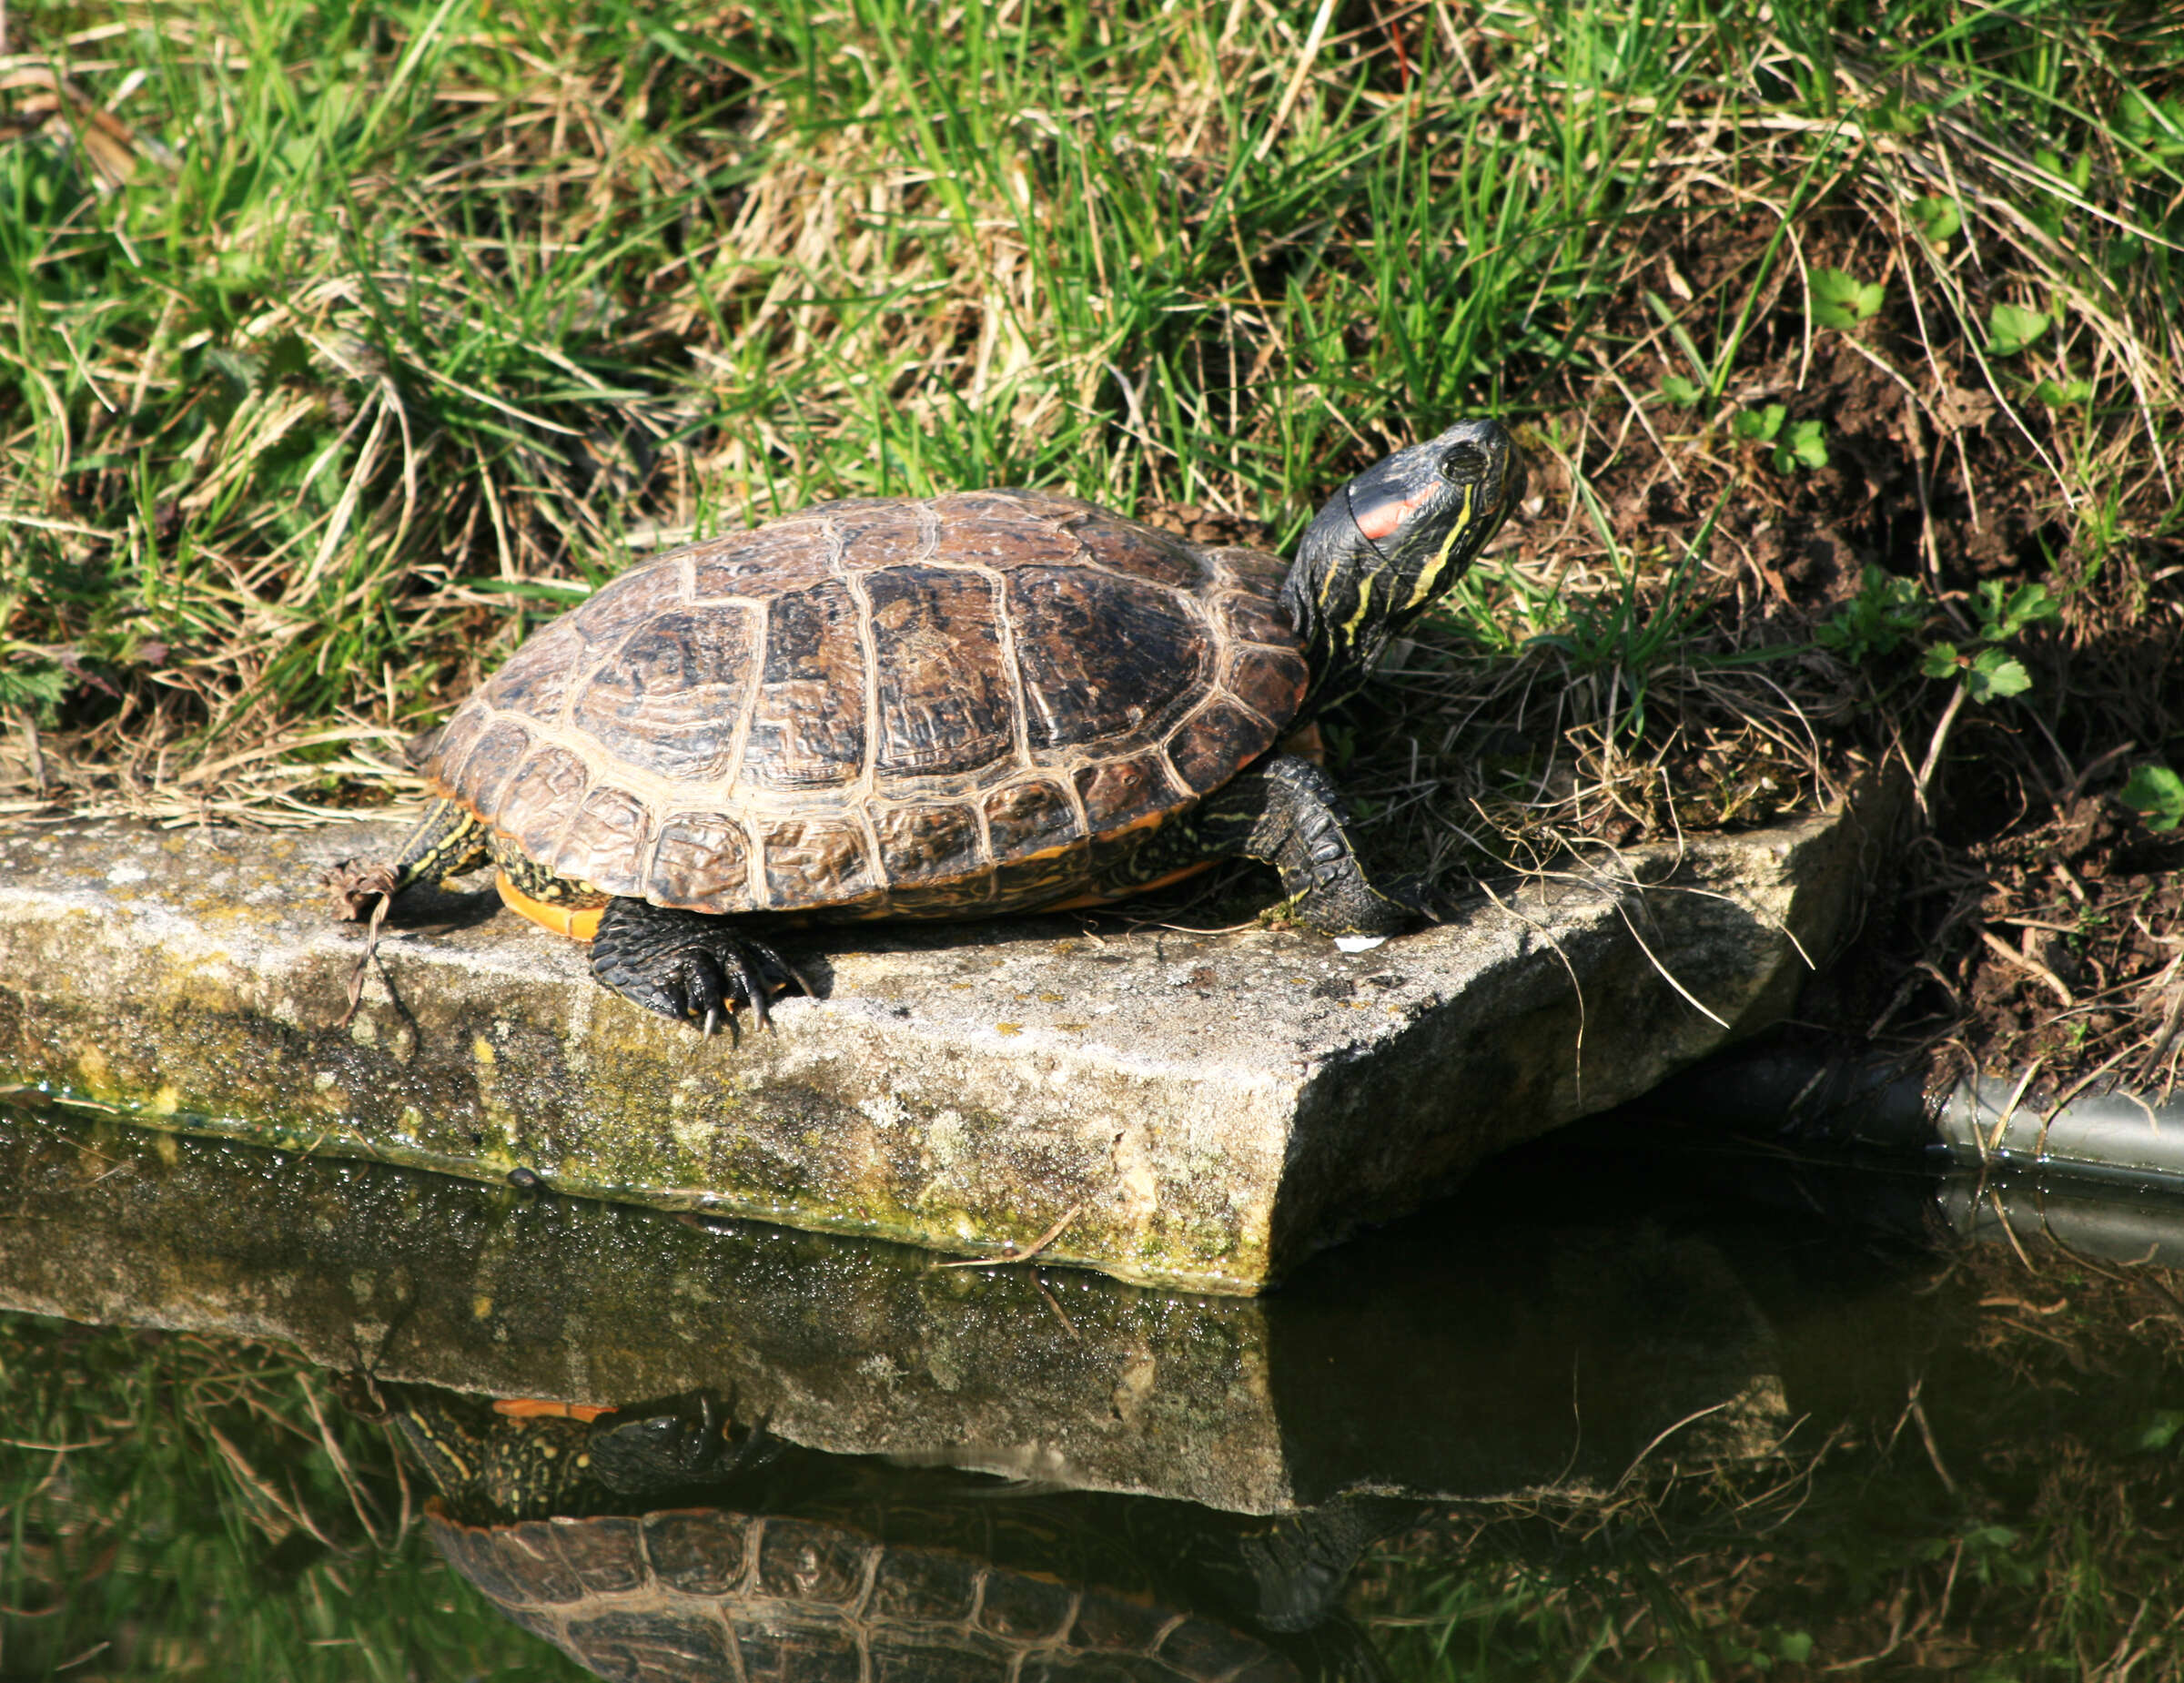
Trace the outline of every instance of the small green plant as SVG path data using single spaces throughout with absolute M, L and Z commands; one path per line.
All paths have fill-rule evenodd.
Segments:
M 2149 829 L 2162 833 L 2176 829 L 2184 820 L 2184 778 L 2165 764 L 2149 762 L 2136 767 L 2119 796 L 2125 804 L 2140 814 Z
M 1705 388 L 1699 382 L 1686 376 L 1671 373 L 1663 377 L 1660 387 L 1663 396 L 1672 404 L 1684 408 L 1696 408 L 1706 397 Z
M 1788 422 L 1786 405 L 1773 402 L 1759 409 L 1740 411 L 1731 421 L 1732 433 L 1741 440 L 1774 445 L 1770 458 L 1776 471 L 1787 474 L 1801 466 L 1815 469 L 1825 467 L 1829 461 L 1823 424 L 1815 419 Z
M 1823 425 L 1818 420 L 1803 420 L 1786 424 L 1777 442 L 1771 460 L 1777 472 L 1788 473 L 1799 466 L 1815 470 L 1825 467 L 1829 461 Z
M 1786 405 L 1773 403 L 1761 409 L 1741 411 L 1732 420 L 1732 431 L 1736 437 L 1748 441 L 1771 442 L 1776 439 L 1786 418 Z
M 2002 647 L 2032 624 L 2059 616 L 2060 608 L 2045 585 L 1985 581 L 1971 600 L 1977 629 L 1964 644 L 1938 640 L 1924 645 L 1919 669 L 1931 679 L 1957 678 L 1967 699 L 1979 703 L 2024 693 L 2033 683 L 2027 668 Z M 1865 570 L 1858 594 L 1815 632 L 1815 642 L 1855 664 L 1884 656 L 1916 640 L 1931 614 L 1931 603 L 1918 583 L 1869 564 Z
M 1990 310 L 1987 350 L 1991 355 L 2007 357 L 2018 354 L 2041 338 L 2050 326 L 2050 318 L 2044 312 L 2031 308 L 1998 302 Z
M 2060 153 L 2047 147 L 2037 147 L 2034 152 L 2034 161 L 2039 168 L 2058 180 L 2067 182 L 2070 188 L 2081 194 L 2087 189 L 2092 177 L 2093 158 L 2089 153 L 2080 153 L 2068 162 Z
M 2115 114 L 2121 135 L 2138 154 L 2125 162 L 2127 172 L 2141 177 L 2156 173 L 2164 161 L 2184 157 L 2184 99 L 2172 95 L 2158 101 L 2141 93 L 2127 88 Z
M 2094 382 L 2088 380 L 2044 378 L 2033 387 L 2033 396 L 2048 407 L 2056 408 L 2081 405 L 2090 400 L 2095 391 Z
M 1937 679 L 1959 676 L 1970 699 L 1979 702 L 2021 694 L 2031 686 L 2031 677 L 2022 664 L 1996 647 L 1960 653 L 1956 645 L 1946 642 L 1929 645 L 1921 667 L 1926 676 Z
M 1955 199 L 1929 195 L 1916 199 L 1909 208 L 1912 219 L 1930 241 L 1938 246 L 1943 246 L 1962 228 L 1962 215 L 1960 208 Z
M 1751 443 L 1771 443 L 1774 450 L 1770 458 L 1777 473 L 1795 472 L 1796 468 L 1825 468 L 1828 463 L 1828 430 L 1814 420 L 1789 421 L 1789 405 L 1772 402 L 1763 409 L 1740 409 L 1730 421 L 1730 432 Z
M 1931 678 L 1958 677 L 1969 700 L 1981 703 L 2021 694 L 2031 687 L 2032 678 L 2023 664 L 2000 647 L 2031 624 L 2059 616 L 2060 608 L 2044 585 L 2034 583 L 2012 587 L 1998 580 L 1983 581 L 1972 602 L 1979 622 L 1977 633 L 1961 649 L 1954 643 L 1939 642 L 1927 645 L 1921 670 Z
M 68 686 L 68 674 L 60 664 L 22 649 L 8 650 L 5 644 L 0 644 L 0 713 L 27 713 L 42 724 L 50 722 Z
M 2157 1409 L 2149 1412 L 2135 1430 L 2125 1435 L 2125 1442 L 2129 1448 L 2143 1452 L 2157 1452 L 2169 1448 L 2184 1427 L 2184 1410 Z
M 1859 593 L 1816 631 L 1815 641 L 1854 664 L 1893 653 L 1915 637 L 1929 615 L 1929 603 L 1916 581 L 1890 573 L 1880 566 L 1869 563 L 1864 570 Z
M 1838 269 L 1819 269 L 1811 275 L 1811 309 L 1814 321 L 1824 328 L 1850 329 L 1878 313 L 1886 292 L 1881 282 L 1862 282 L 1855 276 Z
M 1974 597 L 1974 606 L 1980 621 L 1982 636 L 1998 642 L 2017 636 L 2028 624 L 2060 617 L 2061 607 L 2043 584 L 2032 583 L 2011 586 L 2000 579 L 1983 581 Z

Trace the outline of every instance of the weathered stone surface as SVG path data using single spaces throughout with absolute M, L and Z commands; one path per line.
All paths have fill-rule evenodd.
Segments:
M 148 1123 L 497 1179 L 521 1165 L 561 1191 L 750 1216 L 980 1254 L 1026 1243 L 1069 1217 L 1048 1255 L 1145 1282 L 1249 1293 L 1359 1224 L 1410 1210 L 1506 1145 L 1621 1101 L 1787 1009 L 1809 954 L 1825 954 L 1857 911 L 1868 828 L 1839 814 L 1764 831 L 1625 854 L 1621 876 L 1548 882 L 1478 898 L 1460 921 L 1351 956 L 1312 936 L 1257 931 L 1205 936 L 1056 918 L 821 931 L 785 943 L 824 996 L 780 1002 L 775 1032 L 706 1040 L 598 989 L 581 948 L 498 910 L 489 896 L 430 895 L 391 921 L 354 1023 L 339 1028 L 360 933 L 329 921 L 315 883 L 334 859 L 390 854 L 399 828 L 383 823 L 308 834 L 66 826 L 0 830 L 0 1066 L 22 1080 L 116 1105 Z
M 1653 1474 L 1764 1455 L 1788 1424 L 1776 1333 L 1714 1243 L 1644 1219 L 1542 1225 L 1510 1212 L 1452 1206 L 1448 1221 L 1376 1235 L 1315 1262 L 1284 1292 L 1259 1298 L 1164 1293 L 1081 1271 L 940 1267 L 926 1251 L 492 1187 L 386 1166 L 291 1154 L 0 1106 L 0 1308 L 280 1342 L 330 1367 L 487 1394 L 628 1405 L 703 1387 L 785 1439 L 834 1453 L 896 1455 L 1078 1487 L 1153 1494 L 1241 1512 L 1273 1512 L 1358 1490 L 1476 1499 L 1612 1490 L 1640 1458 Z

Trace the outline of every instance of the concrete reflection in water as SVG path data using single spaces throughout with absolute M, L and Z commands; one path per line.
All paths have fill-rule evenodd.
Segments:
M 1645 1222 L 1408 1232 L 1330 1256 L 1281 1294 L 1255 1300 L 1161 1293 L 1071 1271 L 937 1268 L 927 1252 L 743 1224 L 703 1228 L 659 1212 L 488 1188 L 381 1166 L 296 1158 L 102 1124 L 0 1119 L 0 1175 L 38 1220 L 0 1223 L 0 1305 L 86 1320 L 286 1340 L 325 1366 L 472 1393 L 602 1404 L 707 1390 L 794 1443 L 834 1453 L 901 1455 L 1094 1489 L 1146 1493 L 1251 1514 L 1314 1506 L 1354 1488 L 1460 1498 L 1612 1486 L 1643 1453 L 1685 1464 L 1765 1453 L 1784 1419 L 1772 1333 L 1732 1269 L 1710 1243 Z

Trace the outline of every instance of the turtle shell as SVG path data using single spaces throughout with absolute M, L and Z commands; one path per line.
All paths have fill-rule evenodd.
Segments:
M 1050 905 L 1084 892 L 1108 862 L 1270 747 L 1302 704 L 1309 672 L 1278 595 L 1285 563 L 1257 551 L 1202 548 L 1074 498 L 992 490 L 922 501 L 844 500 L 640 563 L 532 637 L 457 712 L 420 756 L 428 779 L 552 873 L 611 894 L 712 913 L 835 907 L 854 916 L 948 916 Z
M 762 1516 L 715 1508 L 668 1509 L 638 1516 L 562 1516 L 492 1526 L 459 1524 L 433 1504 L 427 1516 L 433 1539 L 448 1560 L 516 1622 L 603 1677 L 652 1683 L 705 1678 L 785 1683 L 1299 1683 L 1298 1666 L 1251 1635 L 1161 1604 L 1157 1598 L 987 1559 L 991 1540 L 976 1539 L 975 1549 L 898 1542 L 841 1517 Z

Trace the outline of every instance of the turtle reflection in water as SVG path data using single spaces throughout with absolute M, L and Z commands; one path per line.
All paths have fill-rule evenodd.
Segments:
M 342 917 L 359 918 L 406 888 L 492 861 L 506 904 L 553 930 L 589 941 L 597 980 L 641 1006 L 712 1031 L 743 1004 L 763 1023 L 769 990 L 801 979 L 764 938 L 784 915 L 820 920 L 961 918 L 1114 902 L 1239 856 L 1275 867 L 1286 897 L 1271 912 L 1323 936 L 1395 935 L 1437 915 L 1438 897 L 1420 883 L 1375 883 L 1358 860 L 1341 795 L 1325 771 L 1279 744 L 1363 683 L 1385 645 L 1463 573 L 1521 493 L 1525 471 L 1504 427 L 1487 418 L 1395 452 L 1336 492 L 1307 531 L 1293 566 L 1252 549 L 1200 546 L 1072 498 L 1016 489 L 833 502 L 642 562 L 539 632 L 414 755 L 437 799 L 391 862 L 347 861 L 329 877 Z
M 446 1558 L 514 1620 L 604 1678 L 632 1680 L 739 1679 L 741 1683 L 1265 1683 L 1377 1678 L 1384 1674 L 1360 1631 L 1332 1609 L 1351 1565 L 1381 1526 L 1366 1507 L 1277 1521 L 1234 1521 L 1180 1505 L 1087 1495 L 1023 1497 L 968 1475 L 895 1468 L 782 1446 L 726 1424 L 707 1398 L 618 1413 L 484 1403 L 401 1387 L 391 1418 L 440 1492 L 427 1506 L 430 1531 Z

